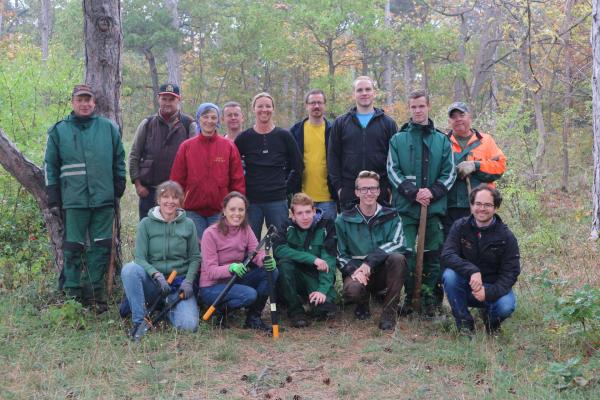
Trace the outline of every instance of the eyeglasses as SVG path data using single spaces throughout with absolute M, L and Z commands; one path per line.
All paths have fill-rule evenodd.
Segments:
M 482 208 L 489 209 L 494 208 L 494 204 L 490 203 L 485 203 L 475 202 L 474 205 L 477 208 Z
M 308 105 L 313 106 L 319 105 L 323 105 L 326 103 L 319 101 L 310 101 L 312 102 L 307 102 Z
M 379 192 L 380 188 L 381 187 L 360 187 L 362 188 L 356 187 L 356 190 L 360 192 L 361 194 L 365 194 L 368 192 L 375 193 Z

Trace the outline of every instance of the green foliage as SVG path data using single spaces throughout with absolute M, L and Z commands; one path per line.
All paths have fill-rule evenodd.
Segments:
M 49 326 L 57 329 L 62 327 L 66 327 L 72 329 L 86 329 L 87 327 L 83 306 L 75 300 L 71 299 L 66 301 L 61 305 L 56 305 L 50 306 L 46 313 L 45 318 Z
M 600 328 L 600 289 L 591 287 L 585 284 L 583 287 L 570 294 L 560 298 L 556 301 L 553 314 L 548 317 L 564 324 L 581 324 L 582 330 Z

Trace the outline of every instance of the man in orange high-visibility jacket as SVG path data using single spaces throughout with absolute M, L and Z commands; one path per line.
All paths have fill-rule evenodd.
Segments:
M 448 107 L 449 125 L 451 129 L 448 135 L 451 141 L 455 164 L 459 175 L 447 195 L 448 207 L 447 214 L 443 219 L 444 233 L 446 237 L 454 221 L 463 217 L 470 215 L 469 194 L 469 188 L 474 188 L 483 182 L 494 188 L 494 182 L 502 176 L 506 169 L 506 157 L 489 134 L 481 133 L 471 126 L 472 118 L 467 105 L 462 102 L 455 102 Z

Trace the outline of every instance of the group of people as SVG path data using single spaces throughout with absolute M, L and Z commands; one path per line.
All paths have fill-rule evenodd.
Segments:
M 245 119 L 239 102 L 226 102 L 222 110 L 214 103 L 201 103 L 194 119 L 180 112 L 181 92 L 176 84 L 164 84 L 159 88 L 157 113 L 144 119 L 137 128 L 129 156 L 129 173 L 140 202 L 134 261 L 124 266 L 121 275 L 132 318 L 134 335 L 152 303 L 161 296 L 182 298 L 167 316 L 176 328 L 194 331 L 199 324 L 197 299 L 210 306 L 232 277 L 236 277 L 235 283 L 216 308 L 221 322 L 232 309 L 246 308 L 246 328 L 270 331 L 260 317 L 269 295 L 268 275 L 272 276 L 293 327 L 308 327 L 312 318 L 332 318 L 337 312 L 336 269 L 341 270 L 343 303 L 355 303 L 354 315 L 361 320 L 370 318 L 370 297 L 382 303 L 379 329 L 394 330 L 398 316 L 418 311 L 430 317 L 439 312 L 445 291 L 459 331 L 474 332 L 475 324 L 468 307 L 481 307 L 484 326 L 489 333 L 496 332 L 517 305 L 512 289 L 520 272 L 518 242 L 496 213 L 502 198 L 493 183 L 506 171 L 505 157 L 490 135 L 474 130 L 468 106 L 460 101 L 448 106 L 449 133 L 438 130 L 429 117 L 431 106 L 427 92 L 418 89 L 407 98 L 411 119 L 399 129 L 391 117 L 375 105 L 376 91 L 373 79 L 360 75 L 352 84 L 355 106 L 332 122 L 326 120 L 326 93 L 317 89 L 309 91 L 304 99 L 307 116 L 288 130 L 274 125 L 275 100 L 266 92 L 255 95 L 251 104 L 255 122 L 249 129 L 243 130 Z M 65 293 L 100 312 L 107 310 L 103 281 L 110 247 L 115 203 L 125 190 L 124 152 L 117 126 L 94 113 L 95 99 L 92 87 L 77 85 L 72 92 L 72 114 L 49 129 L 45 166 L 49 207 L 65 219 L 64 265 Z M 412 306 L 417 234 L 421 213 L 426 213 L 422 284 L 419 310 Z M 258 247 L 264 224 L 278 228 L 273 237 L 273 255 Z M 167 278 L 174 270 L 178 277 L 173 281 Z

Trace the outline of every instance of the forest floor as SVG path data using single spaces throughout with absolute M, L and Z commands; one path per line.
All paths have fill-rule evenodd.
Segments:
M 197 333 L 185 334 L 166 328 L 149 332 L 138 345 L 126 338 L 129 322 L 119 318 L 116 304 L 105 314 L 98 317 L 71 304 L 61 306 L 59 297 L 46 286 L 33 286 L 9 292 L 0 292 L 0 399 L 393 399 L 600 399 L 600 333 L 597 322 L 582 333 L 578 325 L 551 318 L 558 298 L 588 285 L 593 288 L 600 287 L 599 253 L 597 244 L 588 241 L 589 219 L 586 201 L 559 192 L 544 194 L 543 198 L 510 198 L 501 214 L 520 239 L 522 260 L 522 274 L 516 287 L 518 305 L 513 317 L 506 321 L 499 337 L 488 337 L 479 323 L 477 335 L 470 340 L 456 334 L 448 308 L 446 320 L 427 321 L 411 317 L 400 319 L 395 332 L 383 333 L 376 328 L 381 307 L 373 305 L 373 317 L 367 321 L 355 321 L 350 305 L 334 320 L 316 323 L 303 330 L 290 328 L 287 318 L 283 317 L 281 337 L 277 340 L 240 328 L 244 318 L 240 312 L 231 324 L 233 328 L 222 330 L 202 322 Z M 125 224 L 124 239 L 130 246 L 135 229 L 133 222 Z M 124 221 L 136 221 L 133 213 L 124 216 Z M 134 196 L 129 192 L 127 201 L 134 202 Z

